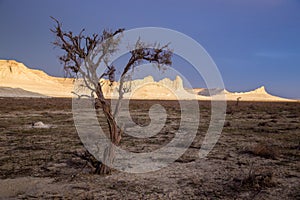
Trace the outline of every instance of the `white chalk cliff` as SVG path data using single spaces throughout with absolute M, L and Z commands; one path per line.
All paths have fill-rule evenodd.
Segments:
M 74 91 L 74 79 L 66 78 L 53 77 L 40 70 L 36 70 L 30 69 L 23 64 L 12 60 L 0 60 L 0 96 L 19 97 L 45 97 L 43 96 L 52 97 L 73 97 L 72 91 Z M 268 94 L 263 86 L 253 91 L 236 93 L 237 92 L 229 92 L 225 90 L 220 90 L 216 89 L 210 90 L 202 88 L 184 90 L 182 79 L 178 76 L 173 80 L 166 78 L 157 82 L 153 80 L 153 77 L 149 76 L 143 79 L 130 81 L 125 83 L 130 90 L 131 91 L 125 94 L 125 98 L 138 99 L 158 99 L 162 100 L 181 99 L 188 99 L 209 100 L 215 96 L 220 96 L 220 94 L 225 94 L 226 99 L 235 101 L 238 97 L 242 101 L 291 101 L 291 100 L 278 97 Z M 112 87 L 107 80 L 101 80 L 103 84 L 103 90 L 107 98 L 116 98 L 119 82 L 114 82 Z M 89 91 L 85 91 L 88 95 Z
M 24 64 L 11 60 L 0 60 L 0 87 L 20 88 L 24 90 L 52 97 L 63 97 L 70 96 L 70 92 L 73 88 L 71 79 L 59 78 L 50 76 L 40 70 L 35 70 L 27 68 Z

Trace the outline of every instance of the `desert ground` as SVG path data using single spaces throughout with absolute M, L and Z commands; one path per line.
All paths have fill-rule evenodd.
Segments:
M 67 98 L 0 98 L 0 199 L 300 199 L 300 104 L 296 102 L 240 102 L 238 106 L 235 102 L 228 102 L 226 114 L 226 121 L 220 138 L 214 148 L 205 159 L 199 159 L 198 153 L 209 124 L 210 116 L 210 101 L 199 101 L 200 115 L 201 119 L 197 135 L 189 149 L 182 156 L 169 166 L 158 171 L 140 174 L 133 174 L 117 171 L 113 171 L 111 175 L 103 176 L 93 174 L 93 169 L 79 156 L 85 149 L 75 129 L 72 112 L 72 100 Z M 174 136 L 180 121 L 180 108 L 177 101 L 140 101 L 136 100 L 130 102 L 131 114 L 134 121 L 141 125 L 149 124 L 148 112 L 151 105 L 158 104 L 164 106 L 167 111 L 168 116 L 166 124 L 159 134 L 147 139 L 140 139 L 125 135 L 121 143 L 121 148 L 136 152 L 147 152 L 156 149 L 169 142 Z M 32 128 L 31 123 L 41 121 L 49 127 L 43 128 Z

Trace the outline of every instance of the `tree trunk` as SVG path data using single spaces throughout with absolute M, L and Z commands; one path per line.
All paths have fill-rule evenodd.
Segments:
M 115 148 L 111 143 L 105 150 L 103 157 L 103 161 L 101 165 L 95 172 L 102 175 L 111 174 L 111 170 L 112 170 L 111 166 L 113 165 L 113 161 L 115 157 Z M 105 163 L 107 164 L 104 164 Z
M 105 175 L 107 174 L 111 174 L 111 166 L 113 166 L 113 164 L 115 156 L 115 146 L 117 146 L 119 144 L 121 136 L 121 132 L 118 129 L 116 124 L 114 120 L 112 121 L 115 123 L 111 124 L 115 126 L 115 128 L 111 129 L 110 136 L 111 141 L 108 147 L 106 147 L 103 155 L 103 159 L 100 165 L 97 166 L 95 172 L 97 174 Z
M 106 100 L 103 95 L 102 89 L 100 85 L 99 85 L 96 91 L 98 97 L 97 100 L 99 102 L 96 102 L 95 107 L 97 109 L 96 103 L 100 103 L 105 116 L 106 117 L 109 128 L 109 139 L 111 140 L 109 146 L 105 149 L 102 162 L 96 167 L 95 173 L 98 174 L 103 174 L 101 175 L 110 174 L 111 172 L 111 167 L 113 163 L 115 156 L 115 146 L 118 146 L 120 142 L 122 133 L 122 130 L 118 127 L 116 122 L 115 119 L 112 114 L 110 105 Z

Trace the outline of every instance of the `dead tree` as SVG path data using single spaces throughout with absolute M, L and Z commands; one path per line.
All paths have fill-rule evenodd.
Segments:
M 55 27 L 51 31 L 55 34 L 56 38 L 55 42 L 53 42 L 54 46 L 58 47 L 63 50 L 64 54 L 58 58 L 62 63 L 67 74 L 79 76 L 83 79 L 85 86 L 89 88 L 92 92 L 92 95 L 96 95 L 95 109 L 101 109 L 106 119 L 109 129 L 109 137 L 111 141 L 111 145 L 105 149 L 102 162 L 99 161 L 96 168 L 95 173 L 100 174 L 107 174 L 111 173 L 111 167 L 113 163 L 114 155 L 114 145 L 119 145 L 122 135 L 122 129 L 116 124 L 116 117 L 120 108 L 120 101 L 122 100 L 124 92 L 124 83 L 129 72 L 141 63 L 156 63 L 159 68 L 162 65 L 171 65 L 172 52 L 168 47 L 168 45 L 162 46 L 145 44 L 139 40 L 136 43 L 135 49 L 130 51 L 131 57 L 121 70 L 121 74 L 118 91 L 119 97 L 114 111 L 111 110 L 110 102 L 105 98 L 100 81 L 103 78 L 107 78 L 112 84 L 115 80 L 115 74 L 116 70 L 114 66 L 109 64 L 109 57 L 117 51 L 124 29 L 119 29 L 115 31 L 111 31 L 105 30 L 100 34 L 84 35 L 84 28 L 78 35 L 70 31 L 67 32 L 62 29 L 62 24 L 56 19 L 52 17 L 55 22 Z M 105 68 L 104 73 L 99 75 L 96 72 L 101 63 Z
M 238 106 L 239 104 L 239 102 L 242 97 L 238 97 L 236 100 L 236 104 L 234 105 Z

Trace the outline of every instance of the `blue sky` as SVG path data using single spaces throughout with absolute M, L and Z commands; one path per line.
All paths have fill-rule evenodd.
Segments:
M 226 89 L 233 91 L 247 91 L 265 85 L 270 93 L 285 97 L 300 99 L 300 0 L 190 0 L 184 1 L 162 0 L 145 1 L 131 0 L 126 1 L 118 0 L 103 1 L 55 0 L 0 0 L 0 59 L 14 59 L 24 63 L 30 67 L 45 70 L 49 75 L 63 76 L 63 70 L 57 58 L 60 54 L 59 49 L 54 49 L 51 43 L 55 38 L 49 30 L 55 24 L 48 16 L 53 16 L 62 21 L 65 28 L 77 32 L 84 28 L 90 33 L 99 32 L 104 28 L 115 28 L 123 27 L 127 29 L 150 26 L 163 27 L 179 31 L 191 37 L 201 44 L 211 56 L 222 74 Z M 203 83 L 191 74 L 191 82 L 194 87 L 203 87 Z

